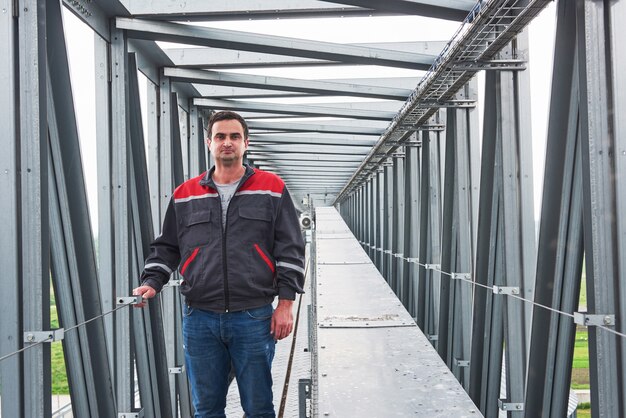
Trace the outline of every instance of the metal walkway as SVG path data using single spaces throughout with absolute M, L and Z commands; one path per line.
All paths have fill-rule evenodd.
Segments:
M 316 330 L 314 387 L 317 391 L 314 406 L 319 417 L 369 417 L 374 418 L 397 417 L 483 417 L 480 412 L 378 271 L 335 208 L 331 207 L 317 207 L 315 218 L 315 290 Z

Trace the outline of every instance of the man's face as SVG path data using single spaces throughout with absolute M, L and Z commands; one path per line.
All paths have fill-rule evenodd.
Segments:
M 224 165 L 241 165 L 243 161 L 243 155 L 248 147 L 248 139 L 244 137 L 244 131 L 242 126 L 238 120 L 224 120 L 215 122 L 212 127 L 211 137 L 207 142 L 211 153 L 216 162 L 220 162 Z

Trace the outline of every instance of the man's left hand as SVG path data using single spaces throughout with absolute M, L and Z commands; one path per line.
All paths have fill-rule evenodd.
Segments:
M 273 335 L 275 340 L 280 340 L 288 336 L 293 331 L 293 315 L 292 310 L 293 304 L 293 300 L 280 299 L 271 319 L 271 332 Z

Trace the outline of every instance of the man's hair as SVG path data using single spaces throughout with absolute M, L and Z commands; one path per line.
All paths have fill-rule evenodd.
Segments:
M 219 121 L 228 120 L 235 120 L 239 121 L 243 128 L 244 132 L 244 139 L 247 139 L 249 135 L 248 125 L 247 124 L 243 117 L 236 113 L 231 111 L 221 111 L 213 114 L 210 118 L 208 124 L 208 138 L 210 139 L 212 135 L 212 128 L 215 123 Z

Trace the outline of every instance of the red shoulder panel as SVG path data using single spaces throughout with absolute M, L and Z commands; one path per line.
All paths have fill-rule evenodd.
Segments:
M 182 199 L 194 196 L 204 195 L 208 193 L 215 193 L 216 191 L 209 187 L 200 185 L 200 182 L 204 177 L 206 173 L 205 173 L 188 180 L 176 188 L 174 192 L 174 199 Z
M 250 177 L 242 186 L 238 191 L 270 191 L 274 193 L 282 194 L 285 186 L 283 180 L 275 174 L 263 171 L 255 168 L 255 174 Z

